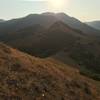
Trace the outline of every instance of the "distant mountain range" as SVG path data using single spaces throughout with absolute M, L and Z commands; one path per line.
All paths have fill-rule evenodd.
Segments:
M 44 13 L 42 14 L 32 14 L 27 16 L 23 18 L 15 19 L 3 22 L 4 23 L 0 23 L 0 41 L 5 43 L 11 46 L 20 50 L 28 53 L 35 56 L 43 58 L 50 57 L 61 61 L 66 64 L 70 64 L 70 65 L 80 69 L 82 72 L 82 74 L 84 74 L 88 76 L 94 78 L 92 79 L 100 80 L 100 31 L 93 28 L 81 22 L 75 18 L 69 16 L 63 13 L 56 13 L 58 14 L 52 13 Z
M 100 30 L 100 21 L 93 21 L 91 22 L 87 22 L 85 23 L 92 27 L 96 29 Z
M 1 19 L 0 18 L 0 22 L 3 22 L 5 20 Z

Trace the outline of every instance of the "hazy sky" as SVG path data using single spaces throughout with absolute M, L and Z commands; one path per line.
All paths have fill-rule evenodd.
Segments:
M 0 0 L 0 19 L 9 19 L 21 17 L 25 16 L 31 13 L 35 13 L 50 12 L 64 12 L 69 15 L 77 18 L 81 20 L 82 21 L 83 21 L 100 20 L 100 0 L 51 0 L 51 3 L 50 0 Z

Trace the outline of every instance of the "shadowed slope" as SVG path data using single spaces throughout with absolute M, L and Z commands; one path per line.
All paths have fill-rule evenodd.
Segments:
M 6 43 L 25 52 L 27 52 L 33 55 L 37 56 L 46 57 L 56 53 L 58 51 L 63 48 L 64 48 L 64 46 L 68 44 L 68 45 L 74 43 L 74 41 L 75 41 L 80 38 L 85 38 L 84 32 L 83 34 L 81 31 L 74 29 L 71 28 L 67 25 L 60 21 L 58 21 L 52 25 L 48 28 L 47 29 L 43 27 L 40 25 L 36 25 L 26 28 L 22 29 L 17 32 L 11 34 L 11 33 L 3 37 L 3 38 L 5 42 Z

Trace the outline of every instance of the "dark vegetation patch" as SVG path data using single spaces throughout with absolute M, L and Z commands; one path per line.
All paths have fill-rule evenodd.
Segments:
M 82 45 L 79 44 L 74 47 L 74 48 L 70 53 L 70 57 L 77 62 L 80 67 L 80 73 L 84 75 L 88 76 L 96 80 L 100 80 L 100 54 L 97 52 L 96 51 L 100 50 L 96 48 L 98 47 L 91 48 L 93 47 L 90 46 L 95 46 L 95 44 L 90 45 L 88 44 L 80 44 Z
M 95 73 L 97 72 L 91 71 L 91 69 L 85 68 L 83 65 L 81 69 L 80 67 L 80 74 L 87 76 L 95 80 L 96 80 L 100 81 L 100 74 Z
M 14 63 L 10 66 L 10 70 L 13 71 L 19 72 L 19 71 L 23 70 L 22 66 L 20 61 L 16 59 L 15 63 Z

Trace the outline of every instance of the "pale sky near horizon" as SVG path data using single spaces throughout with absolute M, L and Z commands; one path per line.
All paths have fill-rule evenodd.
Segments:
M 7 20 L 15 18 L 17 18 L 25 16 L 29 14 L 39 13 L 48 12 L 63 12 L 69 15 L 70 16 L 74 17 L 84 22 L 85 21 L 100 20 L 100 0 L 51 0 L 53 2 L 49 2 L 50 0 L 0 0 L 0 19 L 4 19 Z

